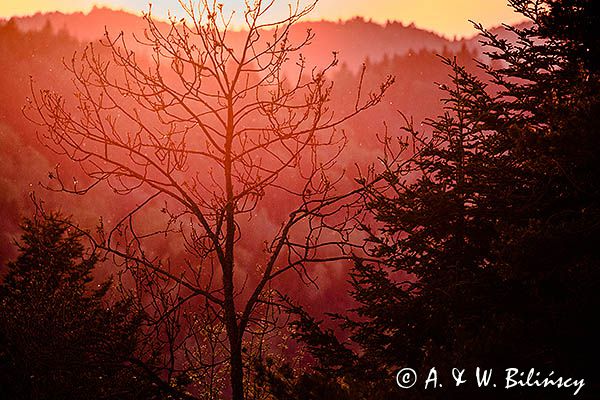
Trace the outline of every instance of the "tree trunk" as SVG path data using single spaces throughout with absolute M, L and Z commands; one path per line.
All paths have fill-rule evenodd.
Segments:
M 238 326 L 238 321 L 235 304 L 234 277 L 235 212 L 234 195 L 232 177 L 232 145 L 234 132 L 233 129 L 234 124 L 233 117 L 233 96 L 230 92 L 228 99 L 228 113 L 224 163 L 225 183 L 227 202 L 225 209 L 226 228 L 225 249 L 225 259 L 223 264 L 224 308 L 226 327 L 230 348 L 230 375 L 232 394 L 232 400 L 244 400 L 243 365 L 241 347 L 242 349 L 242 333 Z
M 243 400 L 244 398 L 243 368 L 241 348 L 239 340 L 237 344 L 230 344 L 231 350 L 231 354 L 230 358 L 231 366 L 230 375 L 232 390 L 232 400 Z

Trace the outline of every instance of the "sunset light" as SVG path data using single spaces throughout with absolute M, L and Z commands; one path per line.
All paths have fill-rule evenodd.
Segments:
M 0 0 L 0 400 L 365 400 L 598 399 L 597 319 L 600 297 L 600 55 L 598 0 L 222 0 L 155 1 L 150 7 L 145 0 Z
M 423 0 L 419 1 L 407 0 L 375 0 L 371 1 L 357 0 L 321 0 L 314 11 L 308 18 L 312 20 L 324 19 L 333 21 L 349 19 L 358 16 L 378 22 L 397 21 L 407 24 L 413 23 L 418 27 L 437 32 L 451 38 L 473 35 L 475 31 L 469 20 L 476 21 L 487 27 L 493 27 L 505 23 L 511 24 L 525 20 L 523 16 L 517 13 L 507 5 L 507 0 Z M 126 10 L 137 13 L 147 10 L 149 2 L 145 0 L 60 0 L 53 1 L 35 0 L 5 0 L 0 3 L 0 18 L 8 18 L 12 16 L 54 11 L 69 12 L 83 11 L 88 12 L 94 5 Z M 180 8 L 178 0 L 160 0 L 152 2 L 153 13 L 165 19 L 171 11 L 177 14 Z M 225 6 L 239 11 L 243 6 L 243 0 L 223 0 Z M 287 1 L 278 5 L 282 14 L 288 10 Z

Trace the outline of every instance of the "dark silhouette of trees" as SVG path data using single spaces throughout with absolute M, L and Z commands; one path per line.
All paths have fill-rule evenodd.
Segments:
M 110 280 L 98 283 L 91 278 L 99 255 L 87 252 L 82 243 L 83 237 L 67 220 L 57 214 L 40 215 L 23 221 L 23 232 L 19 248 L 20 254 L 15 261 L 8 264 L 8 272 L 0 286 L 0 397 L 9 399 L 139 399 L 158 398 L 158 391 L 146 377 L 145 373 L 130 362 L 135 355 L 139 322 L 127 301 L 109 303 L 107 292 L 112 284 Z
M 482 392 L 468 388 L 433 392 L 403 391 L 395 387 L 395 373 L 406 365 L 426 371 L 433 366 L 443 371 L 480 366 L 538 368 L 586 378 L 585 397 L 598 393 L 593 377 L 597 331 L 594 315 L 598 307 L 598 249 L 600 218 L 598 110 L 600 106 L 597 36 L 592 28 L 598 22 L 597 6 L 590 1 L 519 1 L 510 1 L 513 7 L 534 22 L 530 28 L 510 28 L 516 40 L 504 40 L 480 28 L 493 66 L 481 64 L 491 83 L 478 79 L 451 60 L 444 61 L 452 68 L 453 85 L 444 86 L 446 113 L 426 122 L 432 132 L 417 132 L 408 120 L 406 129 L 414 141 L 415 155 L 408 164 L 383 155 L 385 185 L 366 187 L 366 204 L 380 225 L 369 229 L 373 255 L 382 258 L 380 265 L 358 261 L 351 276 L 352 296 L 358 303 L 353 315 L 336 316 L 350 336 L 350 343 L 340 342 L 331 331 L 320 329 L 320 322 L 296 307 L 298 334 L 318 361 L 314 376 L 296 379 L 268 369 L 262 374 L 280 394 L 306 390 L 317 393 L 325 387 L 339 392 L 339 398 L 367 398 L 374 394 L 382 398 L 450 398 L 481 398 Z M 564 393 L 553 391 L 500 391 L 484 392 L 485 397 L 562 398 Z
M 58 167 L 50 175 L 52 189 L 83 195 L 101 184 L 120 195 L 128 195 L 136 202 L 118 222 L 104 221 L 97 235 L 89 235 L 97 247 L 110 253 L 130 274 L 122 278 L 148 319 L 157 340 L 162 341 L 163 376 L 167 382 L 193 382 L 207 378 L 207 371 L 228 370 L 232 398 L 239 399 L 252 395 L 244 384 L 244 362 L 255 338 L 273 333 L 277 323 L 277 305 L 273 303 L 272 282 L 284 274 L 295 271 L 301 279 L 311 281 L 306 269 L 312 263 L 347 259 L 356 245 L 351 238 L 355 225 L 352 198 L 356 193 L 339 187 L 344 172 L 336 167 L 336 158 L 345 144 L 344 132 L 335 127 L 378 103 L 393 80 L 388 77 L 374 93 L 359 90 L 354 110 L 339 116 L 328 107 L 333 85 L 326 76 L 337 60 L 321 69 L 309 68 L 299 51 L 313 40 L 311 32 L 295 43 L 288 36 L 291 27 L 314 8 L 315 3 L 293 5 L 284 19 L 269 17 L 275 1 L 249 2 L 242 18 L 246 26 L 242 33 L 230 29 L 231 18 L 215 2 L 201 1 L 197 4 L 182 3 L 188 18 L 179 22 L 173 19 L 167 29 L 161 29 L 148 13 L 146 35 L 136 43 L 148 52 L 149 60 L 130 49 L 122 35 L 105 37 L 100 48 L 92 44 L 66 64 L 76 84 L 75 105 L 48 90 L 33 91 L 28 116 L 42 127 L 44 144 L 80 165 L 78 177 L 66 178 Z M 282 224 L 258 232 L 253 226 L 261 208 L 276 214 Z M 185 258 L 171 259 L 151 247 L 166 240 L 185 250 Z M 254 243 L 263 250 L 255 261 L 237 251 L 241 241 Z M 220 396 L 215 382 L 185 395 L 201 392 L 209 396 Z M 242 46 L 230 46 L 230 36 L 243 35 Z

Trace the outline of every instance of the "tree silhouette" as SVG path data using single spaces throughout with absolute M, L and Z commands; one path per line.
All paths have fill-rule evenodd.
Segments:
M 159 392 L 150 382 L 143 371 L 133 365 L 130 360 L 135 357 L 139 322 L 127 301 L 108 304 L 107 293 L 112 281 L 105 281 L 93 286 L 92 273 L 98 261 L 97 254 L 88 254 L 82 244 L 83 235 L 72 228 L 68 220 L 57 214 L 39 215 L 22 223 L 23 234 L 19 247 L 20 253 L 17 260 L 8 264 L 8 272 L 0 287 L 0 336 L 2 340 L 0 348 L 0 393 L 4 398 L 19 399 L 93 398 L 122 399 L 157 398 Z
M 598 130 L 597 113 L 600 107 L 597 39 L 591 27 L 599 21 L 595 6 L 590 1 L 512 1 L 513 7 L 534 22 L 531 28 L 508 28 L 516 37 L 512 40 L 501 39 L 480 27 L 493 65 L 481 64 L 490 80 L 489 84 L 469 74 L 452 60 L 445 60 L 452 67 L 453 85 L 444 86 L 446 113 L 425 122 L 432 132 L 417 132 L 409 120 L 406 128 L 415 142 L 415 157 L 407 164 L 383 156 L 385 184 L 367 188 L 367 204 L 380 224 L 372 233 L 373 255 L 383 258 L 381 265 L 358 261 L 352 276 L 352 295 L 358 304 L 353 315 L 339 316 L 353 344 L 339 342 L 331 331 L 322 331 L 319 321 L 297 308 L 299 335 L 317 359 L 317 378 L 312 378 L 313 387 L 337 387 L 343 394 L 340 398 L 363 398 L 373 393 L 386 398 L 453 398 L 481 398 L 481 391 L 470 388 L 443 392 L 401 391 L 393 386 L 395 372 L 406 366 L 444 370 L 481 366 L 538 368 L 589 379 L 596 360 L 589 350 L 595 346 L 594 310 L 598 308 L 598 257 L 599 187 Z M 565 393 L 514 391 L 511 398 L 563 398 Z M 306 376 L 291 385 L 293 393 L 298 382 L 307 387 Z M 593 397 L 597 387 L 589 387 L 583 395 Z M 507 392 L 495 392 L 484 395 L 506 398 Z M 277 384 L 286 381 L 270 375 Z
M 228 365 L 233 399 L 244 399 L 244 338 L 252 333 L 270 331 L 275 313 L 270 288 L 272 281 L 289 271 L 296 271 L 305 280 L 307 264 L 348 258 L 353 245 L 350 239 L 355 225 L 351 198 L 356 192 L 345 192 L 338 185 L 344 176 L 334 163 L 345 142 L 343 131 L 335 128 L 355 115 L 377 104 L 392 81 L 389 77 L 376 92 L 359 95 L 354 111 L 338 116 L 328 106 L 333 86 L 326 74 L 336 63 L 335 58 L 322 69 L 309 68 L 299 51 L 313 40 L 310 30 L 302 41 L 293 43 L 288 36 L 291 27 L 314 8 L 315 3 L 291 5 L 288 15 L 280 19 L 269 15 L 276 1 L 248 2 L 242 17 L 246 30 L 238 33 L 229 28 L 232 20 L 217 3 L 202 0 L 197 4 L 181 2 L 187 17 L 162 29 L 147 13 L 145 37 L 137 39 L 138 53 L 130 49 L 122 34 L 112 38 L 107 32 L 100 49 L 91 44 L 67 64 L 76 86 L 74 107 L 56 93 L 33 91 L 28 117 L 46 129 L 42 136 L 47 145 L 80 165 L 81 175 L 67 181 L 58 168 L 49 175 L 57 190 L 83 195 L 102 183 L 118 194 L 135 196 L 135 204 L 117 224 L 102 227 L 94 243 L 120 260 L 146 297 L 139 301 L 147 315 L 155 315 L 166 351 L 168 379 L 189 379 L 206 366 Z M 150 246 L 162 235 L 179 242 L 186 252 L 184 259 L 172 260 L 153 253 Z M 259 233 L 253 226 L 260 207 L 271 208 L 282 224 Z M 264 248 L 260 260 L 245 260 L 238 250 L 242 241 Z M 200 339 L 196 327 L 200 325 L 221 324 L 223 329 Z M 161 210 L 165 223 L 158 228 L 147 220 L 160 218 L 148 210 Z M 245 35 L 240 48 L 230 45 L 230 36 Z M 150 59 L 143 59 L 141 51 L 146 51 Z
M 407 161 L 405 152 L 396 155 L 389 146 L 381 160 L 385 168 L 381 183 L 364 188 L 366 207 L 373 212 L 379 232 L 365 226 L 370 233 L 371 255 L 384 261 L 374 264 L 357 259 L 351 277 L 351 294 L 357 304 L 353 314 L 334 316 L 349 333 L 351 341 L 360 346 L 360 353 L 353 352 L 351 347 L 338 341 L 332 331 L 321 331 L 319 322 L 298 307 L 291 306 L 297 317 L 298 334 L 319 362 L 320 376 L 311 378 L 311 385 L 337 387 L 343 394 L 339 398 L 360 399 L 373 394 L 381 398 L 407 397 L 418 398 L 429 395 L 416 389 L 409 393 L 399 392 L 393 383 L 394 372 L 406 366 L 419 366 L 425 376 L 432 365 L 444 372 L 459 365 L 463 368 L 478 366 L 482 359 L 491 364 L 499 347 L 497 317 L 514 305 L 495 266 L 499 263 L 492 249 L 497 239 L 495 226 L 500 218 L 505 222 L 508 209 L 521 193 L 509 192 L 519 171 L 513 157 L 505 154 L 508 142 L 488 133 L 489 125 L 505 117 L 503 110 L 486 91 L 487 86 L 449 58 L 443 60 L 452 70 L 452 84 L 441 86 L 446 94 L 444 115 L 425 121 L 431 132 L 418 132 L 408 120 L 406 127 L 414 154 Z M 340 387 L 341 378 L 346 386 Z

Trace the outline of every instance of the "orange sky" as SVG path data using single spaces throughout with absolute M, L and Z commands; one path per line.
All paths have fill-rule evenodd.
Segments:
M 512 23 L 520 21 L 522 18 L 506 5 L 507 0 L 320 0 L 316 10 L 311 15 L 311 19 L 346 19 L 355 16 L 361 16 L 381 22 L 388 20 L 397 20 L 406 23 L 414 22 L 418 27 L 436 31 L 450 37 L 470 35 L 474 32 L 468 19 L 483 23 L 487 27 L 496 26 L 503 22 Z M 5 18 L 15 15 L 31 14 L 40 11 L 87 11 L 95 4 L 136 11 L 147 10 L 148 0 L 0 0 L 0 16 Z M 178 0 L 154 0 L 153 5 L 154 13 L 160 16 L 167 16 L 167 10 L 178 10 Z M 238 7 L 244 0 L 221 0 L 227 6 Z M 281 3 L 289 2 L 285 0 Z

